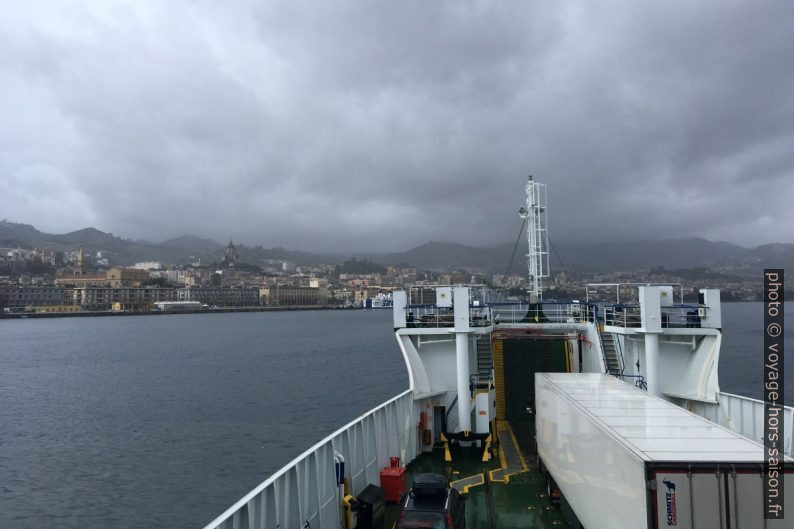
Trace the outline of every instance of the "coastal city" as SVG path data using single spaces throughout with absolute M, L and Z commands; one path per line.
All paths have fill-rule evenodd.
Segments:
M 174 265 L 151 261 L 139 262 L 126 266 L 111 266 L 100 250 L 91 256 L 81 247 L 73 252 L 64 253 L 18 249 L 1 249 L 0 303 L 5 313 L 66 314 L 81 312 L 104 312 L 199 311 L 203 310 L 307 307 L 312 308 L 375 308 L 391 306 L 391 292 L 406 285 L 439 280 L 449 283 L 478 281 L 485 278 L 459 273 L 439 274 L 411 267 L 381 266 L 366 260 L 351 259 L 338 265 L 297 266 L 294 262 L 270 259 L 258 266 L 241 262 L 235 244 L 230 241 L 220 262 L 205 266 L 199 262 L 182 265 Z M 501 284 L 520 290 L 527 282 L 516 274 Z
M 50 316 L 105 313 L 112 314 L 215 311 L 282 310 L 296 308 L 378 308 L 391 306 L 391 292 L 410 285 L 435 284 L 484 284 L 502 293 L 505 298 L 521 299 L 525 294 L 527 286 L 526 273 L 517 267 L 501 274 L 469 269 L 433 270 L 404 265 L 382 265 L 369 260 L 352 258 L 338 263 L 297 264 L 293 261 L 277 259 L 259 259 L 257 263 L 244 262 L 231 239 L 219 261 L 205 264 L 199 260 L 182 264 L 148 261 L 121 264 L 111 261 L 102 250 L 88 252 L 81 244 L 72 251 L 13 248 L 0 248 L 0 316 L 13 317 L 32 315 Z M 753 301 L 758 296 L 758 287 L 752 280 L 700 268 L 677 270 L 659 268 L 597 273 L 577 270 L 575 282 L 564 269 L 554 271 L 547 287 L 546 299 L 587 297 L 584 285 L 588 283 L 628 283 L 647 278 L 684 285 L 684 295 L 695 297 L 697 292 L 686 290 L 687 280 L 722 289 L 725 301 Z

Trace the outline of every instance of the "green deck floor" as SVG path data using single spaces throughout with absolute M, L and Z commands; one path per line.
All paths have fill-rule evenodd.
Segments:
M 559 510 L 551 508 L 546 496 L 545 482 L 540 474 L 534 469 L 511 477 L 509 483 L 491 482 L 487 488 L 479 487 L 470 489 L 466 505 L 467 529 L 490 529 L 491 525 L 489 520 L 486 499 L 486 495 L 490 492 L 493 502 L 497 529 L 524 529 L 565 528 L 569 527 Z
M 486 479 L 484 484 L 471 487 L 466 495 L 466 529 L 526 529 L 565 528 L 569 527 L 558 510 L 550 508 L 546 495 L 545 481 L 537 470 L 531 466 L 528 470 L 510 476 L 509 482 L 497 482 Z M 452 463 L 445 462 L 443 448 L 418 456 L 407 468 L 409 485 L 415 473 L 430 472 L 447 475 L 451 482 L 481 473 L 487 476 L 489 471 L 501 467 L 498 456 L 487 463 L 481 462 L 479 450 L 452 447 Z M 387 504 L 384 529 L 392 529 L 399 516 L 400 505 L 394 504 Z M 492 524 L 488 509 L 489 497 L 493 506 L 495 524 Z

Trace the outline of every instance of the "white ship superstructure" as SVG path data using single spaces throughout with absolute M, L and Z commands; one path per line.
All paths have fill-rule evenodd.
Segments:
M 698 302 L 684 303 L 681 286 L 660 284 L 589 285 L 587 300 L 564 302 L 542 301 L 542 277 L 549 272 L 545 232 L 545 193 L 538 199 L 538 184 L 530 179 L 523 211 L 533 234 L 529 236 L 530 297 L 525 301 L 496 302 L 484 285 L 424 285 L 392 293 L 394 334 L 406 364 L 410 386 L 402 393 L 328 436 L 268 479 L 206 527 L 357 529 L 350 502 L 370 484 L 380 485 L 380 473 L 396 456 L 409 473 L 429 468 L 448 473 L 455 487 L 467 495 L 467 527 L 551 527 L 564 524 L 591 529 L 667 527 L 728 528 L 794 528 L 794 524 L 757 518 L 762 511 L 763 431 L 764 402 L 720 391 L 718 373 L 722 328 L 720 293 L 715 289 L 700 289 Z M 673 512 L 663 502 L 661 481 L 690 495 Z M 786 455 L 791 458 L 794 409 L 785 408 L 783 444 Z M 794 475 L 787 468 L 784 504 L 794 520 Z M 389 529 L 397 518 L 392 505 L 381 525 Z M 549 510 L 539 505 L 550 500 L 560 508 Z

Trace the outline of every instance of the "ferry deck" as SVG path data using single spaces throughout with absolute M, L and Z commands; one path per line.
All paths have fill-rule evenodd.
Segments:
M 498 438 L 493 447 L 494 456 L 484 463 L 481 449 L 452 446 L 449 451 L 452 461 L 445 461 L 445 445 L 439 444 L 432 451 L 421 454 L 407 466 L 407 483 L 409 487 L 414 474 L 429 472 L 447 476 L 452 486 L 462 493 L 465 503 L 467 529 L 537 529 L 570 527 L 564 517 L 565 506 L 555 506 L 549 499 L 545 480 L 537 466 L 530 422 L 514 429 L 505 421 L 500 421 L 497 426 Z M 394 529 L 399 517 L 400 505 L 388 502 L 383 525 L 385 529 Z

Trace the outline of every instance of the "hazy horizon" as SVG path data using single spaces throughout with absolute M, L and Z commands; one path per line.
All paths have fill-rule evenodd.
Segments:
M 252 248 L 256 247 L 271 248 L 281 247 L 285 249 L 307 253 L 311 253 L 333 255 L 337 257 L 352 256 L 364 256 L 377 254 L 400 253 L 430 244 L 455 244 L 480 249 L 485 249 L 515 244 L 515 239 L 511 241 L 503 240 L 479 245 L 457 240 L 430 239 L 407 247 L 388 247 L 378 250 L 365 249 L 354 251 L 341 249 L 334 251 L 321 251 L 312 247 L 289 246 L 270 246 L 260 242 L 242 240 L 232 236 L 222 239 L 217 239 L 197 233 L 185 233 L 170 237 L 155 239 L 133 239 L 122 233 L 108 232 L 93 225 L 66 232 L 41 232 L 47 235 L 61 236 L 68 235 L 91 229 L 137 243 L 160 245 L 183 238 L 190 238 L 215 243 L 220 247 L 227 245 L 230 240 L 237 246 Z M 695 236 L 689 237 L 664 238 L 629 239 L 593 242 L 569 240 L 553 241 L 555 245 L 576 246 L 589 246 L 601 244 L 624 244 L 676 241 L 695 239 L 704 239 L 712 243 L 734 245 L 744 249 L 751 249 L 768 244 L 775 244 L 794 245 L 794 242 L 784 241 L 775 241 L 753 245 L 740 244 L 722 240 L 709 239 Z M 523 230 L 517 251 L 517 254 L 526 254 L 526 234 Z M 8 222 L 14 224 L 22 224 L 3 218 L 0 222 Z

